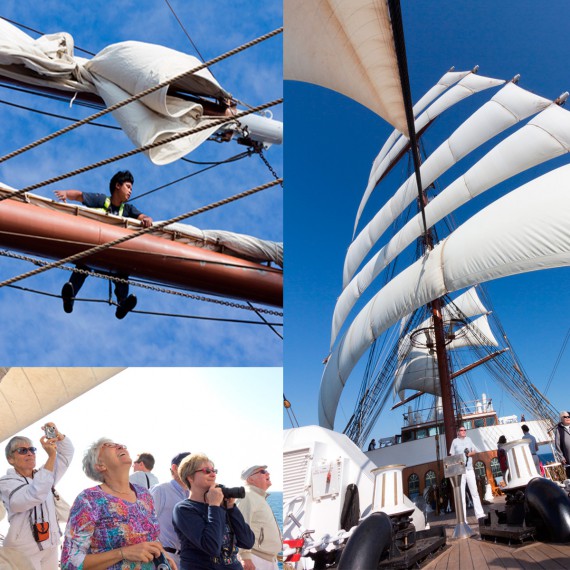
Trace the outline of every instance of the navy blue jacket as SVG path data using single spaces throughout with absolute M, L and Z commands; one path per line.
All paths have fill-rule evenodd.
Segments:
M 187 499 L 174 506 L 173 519 L 174 528 L 181 541 L 180 570 L 241 570 L 242 566 L 237 557 L 238 548 L 251 549 L 255 542 L 255 536 L 237 508 L 226 509 L 222 507 L 213 506 Z

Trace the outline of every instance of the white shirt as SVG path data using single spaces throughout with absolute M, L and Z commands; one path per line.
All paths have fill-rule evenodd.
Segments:
M 152 472 L 138 471 L 130 475 L 129 479 L 131 483 L 136 484 L 148 489 L 159 483 L 158 479 Z
M 474 445 L 471 439 L 467 436 L 463 438 L 456 437 L 453 441 L 450 448 L 450 455 L 465 454 L 465 449 L 467 449 L 471 452 L 476 452 L 477 450 Z M 473 470 L 473 462 L 471 457 L 468 457 L 466 463 L 466 469 Z

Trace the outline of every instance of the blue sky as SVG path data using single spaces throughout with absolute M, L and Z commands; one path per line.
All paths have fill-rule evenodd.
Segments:
M 286 137 L 285 158 L 288 192 L 285 199 L 286 278 L 284 372 L 285 392 L 301 425 L 316 424 L 317 420 L 317 400 L 324 359 L 329 352 L 330 326 L 335 301 L 341 291 L 344 255 L 350 243 L 354 219 L 372 163 L 392 128 L 370 111 L 340 95 L 318 87 L 289 81 L 285 83 L 286 115 Z M 535 2 L 468 2 L 464 1 L 414 2 L 403 0 L 402 5 L 412 97 L 415 102 L 453 65 L 457 71 L 480 66 L 479 74 L 508 80 L 520 72 L 520 86 L 552 100 L 570 88 L 566 48 L 570 7 L 561 0 L 538 6 Z M 486 285 L 494 307 L 535 386 L 544 390 L 568 329 L 569 292 L 568 267 L 503 279 Z M 476 107 L 489 99 L 496 90 L 474 96 L 437 120 L 423 140 L 428 151 L 435 149 Z M 533 177 L 568 162 L 568 155 L 513 179 L 477 199 L 472 207 L 461 208 L 455 215 L 457 224 L 471 216 L 474 211 Z M 565 353 L 547 395 L 556 407 L 568 407 L 566 380 L 570 365 L 570 354 Z M 358 366 L 349 380 L 337 414 L 337 429 L 342 429 L 351 414 L 364 366 Z M 365 223 L 396 187 L 406 169 L 405 165 L 377 188 L 362 218 Z M 391 436 L 400 430 L 402 410 L 383 415 L 372 436 Z M 489 386 L 487 391 L 503 415 L 519 412 L 497 389 Z M 447 183 L 459 175 L 457 170 L 451 170 Z M 286 415 L 283 426 L 292 427 Z
M 61 300 L 3 287 L 0 291 L 0 305 L 4 319 L 0 340 L 0 361 L 5 365 L 105 365 L 280 366 L 282 362 L 282 340 L 265 326 L 213 322 L 182 318 L 131 314 L 121 322 L 114 318 L 114 309 L 103 303 L 78 303 L 70 316 L 62 311 Z M 58 0 L 42 2 L 31 10 L 26 2 L 4 2 L 0 15 L 45 33 L 65 31 L 73 35 L 77 47 L 96 53 L 109 44 L 127 40 L 155 43 L 195 55 L 195 51 L 164 0 L 77 3 L 73 5 Z M 282 20 L 281 2 L 269 1 L 260 10 L 247 1 L 208 2 L 169 0 L 205 60 L 210 59 L 281 26 Z M 0 165 L 0 181 L 19 189 L 133 148 L 123 132 L 87 126 Z M 257 155 L 217 169 L 136 201 L 137 207 L 157 220 L 166 219 L 272 180 L 272 175 Z M 280 35 L 216 65 L 212 70 L 220 84 L 238 99 L 254 106 L 282 97 L 282 40 Z M 276 187 L 252 197 L 187 221 L 203 229 L 225 229 L 276 241 L 283 240 L 282 188 Z M 159 168 L 140 155 L 37 190 L 40 195 L 53 197 L 53 190 L 74 188 L 90 192 L 106 192 L 109 178 L 119 169 L 130 169 L 135 176 L 134 197 L 201 168 L 181 161 Z M 67 121 L 46 117 L 0 104 L 0 115 L 5 134 L 0 145 L 2 155 L 67 125 Z M 251 313 L 134 288 L 140 302 L 137 309 L 161 313 L 250 320 Z M 67 116 L 83 118 L 92 112 L 82 107 L 27 96 L 2 88 L 0 99 Z M 222 160 L 245 150 L 241 145 L 207 142 L 187 157 L 199 161 Z M 17 284 L 58 295 L 69 273 L 56 269 Z M 90 277 L 81 291 L 81 297 L 107 299 L 109 286 L 104 281 Z M 0 259 L 0 280 L 31 270 L 30 264 L 4 258 Z M 280 177 L 283 173 L 282 147 L 274 145 L 265 155 Z M 274 119 L 283 120 L 282 106 L 272 108 Z M 111 117 L 99 121 L 115 124 Z M 270 322 L 280 322 L 280 317 L 270 317 Z

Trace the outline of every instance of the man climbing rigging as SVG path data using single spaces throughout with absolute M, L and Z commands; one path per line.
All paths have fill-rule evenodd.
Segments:
M 117 172 L 111 179 L 109 185 L 111 197 L 98 193 L 89 193 L 76 190 L 59 190 L 54 192 L 57 198 L 64 203 L 68 200 L 80 202 L 90 208 L 99 209 L 108 213 L 140 220 L 144 227 L 150 227 L 153 222 L 152 218 L 141 212 L 131 204 L 127 203 L 131 195 L 134 182 L 134 178 L 129 170 Z M 86 273 L 73 272 L 69 281 L 64 284 L 61 293 L 64 311 L 68 313 L 72 313 L 75 298 L 87 277 Z M 129 293 L 129 284 L 117 281 L 114 290 L 118 305 L 115 314 L 118 319 L 123 319 L 127 313 L 133 310 L 138 302 L 135 295 Z M 123 280 L 128 280 L 128 275 L 118 273 L 114 275 Z M 76 267 L 83 270 L 88 269 L 86 265 L 77 265 Z

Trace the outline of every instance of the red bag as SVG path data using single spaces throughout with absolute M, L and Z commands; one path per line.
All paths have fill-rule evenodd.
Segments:
M 49 533 L 49 522 L 37 522 L 33 524 L 32 529 L 33 535 L 36 542 L 42 542 L 49 539 L 50 534 Z

